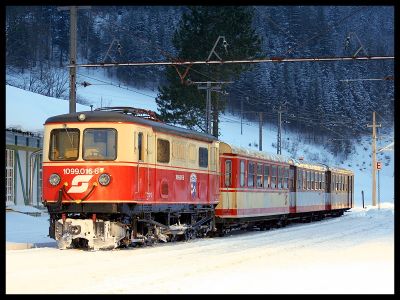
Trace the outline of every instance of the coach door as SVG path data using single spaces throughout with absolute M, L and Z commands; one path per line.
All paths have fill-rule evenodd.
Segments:
M 139 128 L 135 133 L 135 157 L 137 161 L 137 165 L 134 172 L 136 181 L 135 199 L 145 200 L 149 198 L 150 186 L 150 175 L 149 164 L 150 152 L 149 154 L 151 144 L 150 140 L 152 136 L 149 135 L 146 131 Z
M 290 205 L 289 212 L 291 213 L 295 213 L 296 211 L 296 186 L 297 184 L 295 179 L 297 178 L 297 168 L 294 166 L 290 166 L 289 173 L 289 193 Z
M 332 195 L 331 190 L 331 178 L 332 174 L 331 171 L 327 171 L 326 173 L 325 171 L 325 210 L 331 210 L 331 199 Z

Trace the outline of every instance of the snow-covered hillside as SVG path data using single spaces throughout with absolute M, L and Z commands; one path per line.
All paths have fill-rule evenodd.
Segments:
M 282 135 L 283 145 L 281 154 L 292 156 L 288 151 L 289 146 L 296 154 L 296 158 L 303 156 L 306 161 L 323 163 L 353 170 L 355 174 L 355 201 L 358 206 L 362 206 L 361 191 L 364 191 L 365 205 L 373 203 L 371 193 L 372 188 L 371 169 L 371 137 L 366 137 L 354 145 L 356 151 L 345 160 L 335 157 L 324 149 L 323 145 L 315 145 L 307 143 L 299 137 L 283 130 Z M 42 130 L 44 121 L 50 116 L 59 114 L 68 113 L 68 101 L 43 96 L 6 85 L 6 127 L 20 127 L 25 130 L 35 131 Z M 92 104 L 94 108 L 105 106 L 133 106 L 157 111 L 155 100 L 157 93 L 153 91 L 139 90 L 129 87 L 121 86 L 105 76 L 102 72 L 86 70 L 81 72 L 81 80 L 87 80 L 94 84 L 86 87 L 80 86 L 77 90 L 78 96 L 84 98 Z M 253 145 L 258 144 L 258 124 L 244 121 L 242 135 L 240 127 L 240 118 L 227 114 L 221 116 L 220 139 L 235 145 L 259 149 Z M 385 152 L 378 154 L 378 160 L 382 161 L 383 168 L 380 172 L 380 202 L 394 202 L 394 152 Z M 275 125 L 263 125 L 263 151 L 276 153 L 276 141 L 277 129 Z M 77 104 L 77 111 L 90 110 L 90 107 Z M 384 141 L 378 141 L 378 148 L 385 146 Z

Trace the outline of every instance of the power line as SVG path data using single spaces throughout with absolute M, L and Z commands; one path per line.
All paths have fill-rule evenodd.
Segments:
M 155 99 L 155 97 L 147 94 L 130 89 L 127 87 L 122 87 L 118 85 L 104 81 L 99 79 L 78 73 L 79 76 L 81 76 L 93 79 L 94 80 L 105 83 L 105 84 L 117 87 L 122 89 L 131 91 L 135 93 L 143 95 L 149 97 L 153 99 Z
M 264 63 L 271 63 L 294 62 L 320 62 L 343 61 L 351 61 L 360 60 L 364 61 L 369 60 L 383 60 L 394 59 L 394 56 L 365 56 L 361 57 L 331 57 L 309 58 L 292 58 L 276 57 L 260 59 L 249 59 L 218 61 L 181 61 L 147 62 L 137 62 L 115 63 L 105 63 L 83 64 L 78 64 L 66 66 L 70 68 L 75 67 L 107 67 L 130 66 L 171 66 L 186 65 L 190 66 L 195 65 L 212 65 L 235 64 L 239 63 L 243 64 Z

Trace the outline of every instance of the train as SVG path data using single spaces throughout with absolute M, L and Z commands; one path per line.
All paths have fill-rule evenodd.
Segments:
M 52 116 L 45 121 L 44 128 L 42 181 L 42 201 L 49 213 L 49 236 L 56 240 L 60 249 L 83 247 L 95 250 L 144 245 L 210 236 L 222 236 L 233 230 L 258 228 L 262 230 L 284 226 L 290 222 L 307 222 L 331 216 L 340 216 L 354 206 L 354 174 L 351 170 L 308 162 L 280 155 L 242 148 L 219 140 L 214 136 L 163 123 L 153 111 L 129 107 L 106 107 L 93 110 Z

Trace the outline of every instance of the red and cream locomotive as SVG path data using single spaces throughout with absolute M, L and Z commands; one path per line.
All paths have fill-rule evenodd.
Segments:
M 44 133 L 43 166 L 43 202 L 47 206 L 50 216 L 49 236 L 57 240 L 60 249 L 86 245 L 89 249 L 109 249 L 123 245 L 146 244 L 158 241 L 170 241 L 225 232 L 236 227 L 258 226 L 263 229 L 276 224 L 281 225 L 292 219 L 321 218 L 329 214 L 339 215 L 353 206 L 353 172 L 342 169 L 335 169 L 322 165 L 301 163 L 289 158 L 239 148 L 219 141 L 213 136 L 157 122 L 153 112 L 133 108 L 119 107 L 54 116 L 46 120 Z

